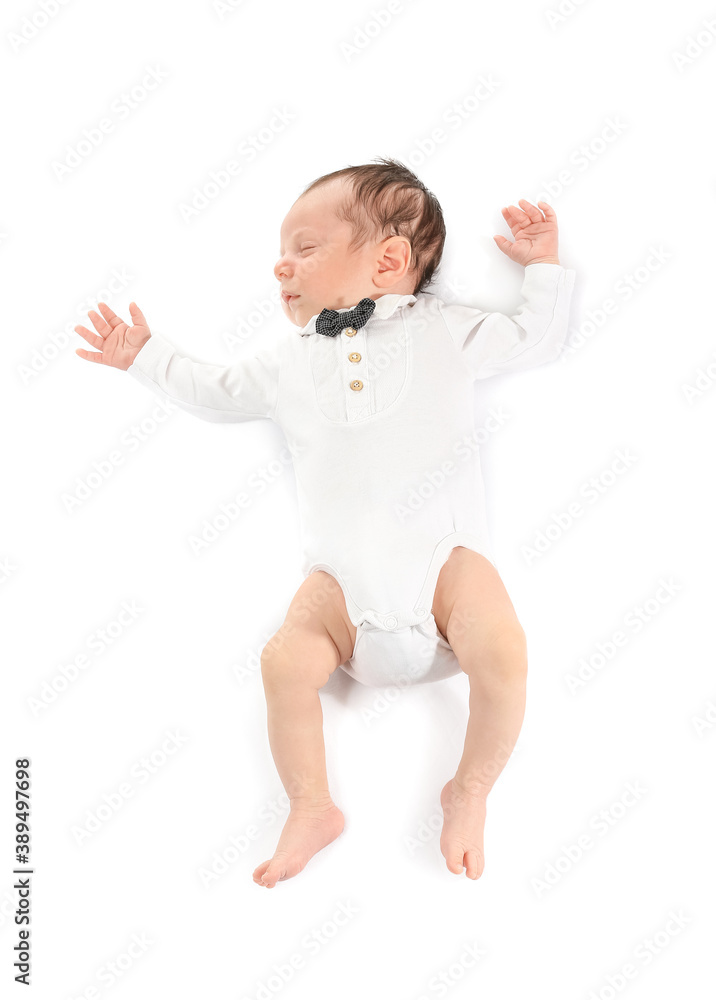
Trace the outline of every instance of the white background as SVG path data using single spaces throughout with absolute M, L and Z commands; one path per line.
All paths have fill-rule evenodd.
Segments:
M 688 0 L 666 10 L 612 1 L 557 5 L 439 2 L 237 4 L 71 0 L 43 19 L 39 3 L 6 3 L 2 13 L 2 194 L 0 254 L 5 362 L 2 369 L 2 807 L 0 839 L 0 980 L 3 996 L 23 993 L 13 981 L 13 760 L 32 757 L 33 993 L 37 997 L 386 997 L 581 998 L 713 997 L 714 783 L 716 680 L 713 673 L 715 344 L 712 313 L 714 207 L 713 114 L 716 8 Z M 258 657 L 301 582 L 293 471 L 282 459 L 283 433 L 269 421 L 217 426 L 171 410 L 124 373 L 78 359 L 75 327 L 102 298 L 124 318 L 136 299 L 152 328 L 194 359 L 226 364 L 257 352 L 288 323 L 275 301 L 279 226 L 294 200 L 314 177 L 389 155 L 413 167 L 442 203 L 449 233 L 437 292 L 447 299 L 513 313 L 523 271 L 497 248 L 492 234 L 510 235 L 499 209 L 522 198 L 548 200 L 558 213 L 561 263 L 578 270 L 564 361 L 475 384 L 476 427 L 500 406 L 510 418 L 484 441 L 482 457 L 497 564 L 529 639 L 527 715 L 515 751 L 488 798 L 484 875 L 476 881 L 449 873 L 439 850 L 439 792 L 459 761 L 467 716 L 467 676 L 396 693 L 364 688 L 337 674 L 321 695 L 331 792 L 347 818 L 345 832 L 294 878 L 268 892 L 252 883 L 252 869 L 272 855 L 287 810 L 269 748 Z M 189 540 L 258 474 L 270 485 L 199 555 Z M 188 222 L 180 210 L 232 158 L 242 172 Z M 76 831 L 127 783 L 132 794 L 79 844 Z M 105 117 L 113 130 L 62 174 L 57 167 Z M 621 629 L 628 643 L 600 661 L 599 646 Z M 96 464 L 114 469 L 72 505 Z M 568 683 L 585 659 L 593 675 L 573 694 Z M 128 626 L 113 628 L 124 601 L 141 609 Z M 577 501 L 583 514 L 559 530 L 555 520 Z M 223 855 L 225 870 L 207 887 L 200 876 Z M 603 486 L 596 503 L 580 492 L 593 477 Z M 633 456 L 627 471 L 610 472 L 619 451 Z M 143 781 L 140 762 L 154 753 L 159 766 Z M 131 91 L 139 100 L 128 114 L 114 102 Z M 171 732 L 182 741 L 168 757 L 158 752 Z M 164 78 L 149 91 L 141 83 L 152 68 Z M 480 82 L 491 79 L 494 92 L 477 100 Z M 639 632 L 626 624 L 642 608 Z

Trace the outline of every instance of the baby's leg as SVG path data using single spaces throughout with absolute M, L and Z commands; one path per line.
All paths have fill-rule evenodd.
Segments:
M 488 793 L 507 762 L 516 742 L 524 718 L 526 695 L 527 655 L 525 636 L 510 599 L 495 567 L 483 556 L 463 547 L 456 547 L 442 568 L 437 582 L 433 611 L 438 626 L 454 650 L 460 666 L 470 680 L 469 718 L 463 753 L 455 775 L 442 790 L 441 799 L 444 815 L 441 849 L 451 872 L 462 873 L 464 864 L 468 878 L 478 879 L 484 868 L 483 831 Z
M 318 570 L 306 578 L 290 604 L 284 623 L 263 650 L 260 663 L 267 705 L 268 734 L 273 758 L 290 802 L 290 811 L 273 858 L 259 866 L 252 875 L 255 883 L 269 887 L 300 873 L 313 855 L 335 839 L 343 830 L 344 816 L 331 799 L 326 772 L 322 708 L 318 692 L 338 666 L 351 657 L 355 643 L 356 628 L 349 619 L 340 585 L 327 573 Z

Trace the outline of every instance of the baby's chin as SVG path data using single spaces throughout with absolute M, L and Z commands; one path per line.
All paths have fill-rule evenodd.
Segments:
M 300 328 L 303 328 L 311 317 L 309 316 L 304 318 L 305 309 L 301 306 L 292 309 L 285 305 L 285 310 L 288 317 L 293 324 Z
M 298 309 L 290 307 L 288 304 L 282 301 L 281 304 L 284 315 L 296 326 L 302 327 L 306 324 L 300 320 L 298 314 L 303 315 L 303 311 L 300 306 Z

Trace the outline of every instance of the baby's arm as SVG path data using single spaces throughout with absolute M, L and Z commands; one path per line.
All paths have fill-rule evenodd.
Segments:
M 271 345 L 254 357 L 240 360 L 228 366 L 215 365 L 194 361 L 179 354 L 168 340 L 150 332 L 143 315 L 135 303 L 130 303 L 130 313 L 135 324 L 131 327 L 123 321 L 104 303 L 98 303 L 102 316 L 94 312 L 88 313 L 98 335 L 81 326 L 74 328 L 90 345 L 101 348 L 101 354 L 79 349 L 75 352 L 84 359 L 125 370 L 139 382 L 197 417 L 214 422 L 236 422 L 275 415 L 278 394 L 279 344 Z
M 539 202 L 542 210 L 521 198 L 521 210 L 512 205 L 502 211 L 515 239 L 513 243 L 501 236 L 494 237 L 500 249 L 513 260 L 523 265 L 525 269 L 521 295 L 524 302 L 512 316 L 496 312 L 489 313 L 473 306 L 446 304 L 438 300 L 438 307 L 456 348 L 461 352 L 467 372 L 475 379 L 536 366 L 557 359 L 568 332 L 569 309 L 576 272 L 559 264 L 557 223 L 555 211 L 546 202 Z
M 522 305 L 510 316 L 497 312 L 487 312 L 473 306 L 444 303 L 438 299 L 437 305 L 456 348 L 461 354 L 465 368 L 472 379 L 481 379 L 506 372 L 522 370 L 556 360 L 567 336 L 570 304 L 576 272 L 557 264 L 543 262 L 526 265 L 521 291 Z

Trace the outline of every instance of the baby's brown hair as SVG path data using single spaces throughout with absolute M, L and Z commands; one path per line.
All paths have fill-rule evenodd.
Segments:
M 435 280 L 442 256 L 446 233 L 442 210 L 437 199 L 408 167 L 396 159 L 381 157 L 374 163 L 346 167 L 321 176 L 310 183 L 301 195 L 329 181 L 343 177 L 351 186 L 351 197 L 339 206 L 338 217 L 352 226 L 353 236 L 349 246 L 350 250 L 361 249 L 371 238 L 382 239 L 395 235 L 408 238 L 411 248 L 411 268 L 415 274 L 415 285 L 412 294 L 417 295 Z

